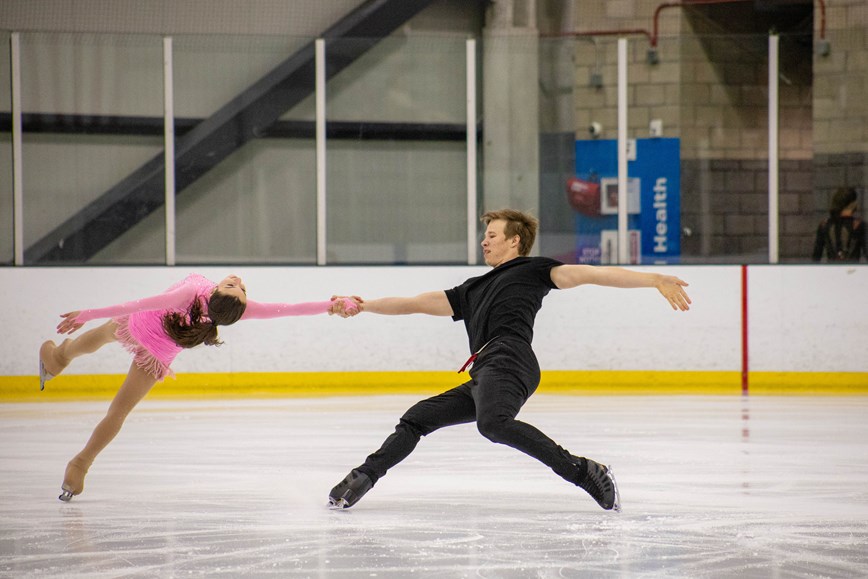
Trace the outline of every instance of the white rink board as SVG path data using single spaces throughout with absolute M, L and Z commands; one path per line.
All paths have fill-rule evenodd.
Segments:
M 868 266 L 836 266 L 816 265 L 775 267 L 767 266 L 751 267 L 749 271 L 749 300 L 751 371 L 791 371 L 868 372 Z
M 673 312 L 655 290 L 583 287 L 549 293 L 538 316 L 534 346 L 543 370 L 739 371 L 741 367 L 741 268 L 737 266 L 670 266 L 640 269 L 678 275 L 690 283 L 688 291 L 695 304 L 689 313 Z M 34 375 L 39 344 L 56 336 L 54 329 L 60 313 L 80 308 L 100 307 L 159 293 L 194 270 L 216 281 L 231 272 L 243 276 L 252 300 L 298 302 L 328 299 L 333 293 L 353 293 L 368 298 L 419 293 L 452 287 L 489 269 L 485 266 L 399 267 L 178 267 L 44 268 L 3 268 L 2 286 L 8 326 L 0 348 L 0 374 L 9 376 Z M 463 323 L 421 315 L 395 317 L 366 315 L 347 320 L 324 316 L 249 321 L 220 329 L 225 346 L 182 352 L 173 366 L 177 373 L 239 372 L 451 370 L 460 366 L 469 352 Z M 750 268 L 751 369 L 770 371 L 866 371 L 866 355 L 861 345 L 868 334 L 868 267 L 816 266 L 759 266 Z M 83 357 L 67 370 L 71 374 L 108 374 L 125 372 L 130 360 L 120 347 L 107 347 L 96 356 Z

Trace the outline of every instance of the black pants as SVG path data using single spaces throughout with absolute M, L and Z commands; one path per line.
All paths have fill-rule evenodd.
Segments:
M 559 475 L 574 484 L 578 483 L 578 471 L 569 453 L 535 427 L 515 419 L 520 409 L 537 388 L 540 377 L 538 362 L 530 347 L 522 342 L 504 340 L 491 343 L 480 355 L 471 371 L 471 380 L 453 389 L 414 404 L 401 418 L 395 430 L 377 451 L 370 455 L 358 469 L 366 474 L 375 482 L 414 450 L 421 437 L 447 426 L 476 422 L 479 432 L 489 440 L 515 448 L 549 466 Z

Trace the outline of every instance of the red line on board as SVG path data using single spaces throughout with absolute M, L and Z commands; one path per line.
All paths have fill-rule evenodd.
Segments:
M 747 285 L 748 274 L 747 265 L 742 265 L 741 285 L 742 329 L 742 368 L 741 379 L 742 395 L 747 395 L 749 392 L 749 359 L 748 336 L 748 283 Z

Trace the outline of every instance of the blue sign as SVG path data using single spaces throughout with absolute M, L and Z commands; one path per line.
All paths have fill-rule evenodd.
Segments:
M 635 139 L 635 158 L 628 161 L 628 190 L 626 194 L 630 263 L 678 263 L 680 255 L 680 140 L 672 138 Z M 622 197 L 618 191 L 617 174 L 617 140 L 587 140 L 576 142 L 576 177 L 567 184 L 570 202 L 576 213 L 576 262 L 581 263 L 618 263 L 617 213 Z

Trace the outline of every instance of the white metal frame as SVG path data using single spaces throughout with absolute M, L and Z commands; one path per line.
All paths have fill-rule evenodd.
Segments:
M 317 196 L 317 265 L 326 265 L 327 261 L 326 247 L 327 239 L 326 170 L 327 166 L 326 147 L 326 56 L 324 39 L 315 39 L 315 67 L 316 139 L 316 174 Z
M 13 188 L 13 235 L 14 265 L 19 266 L 24 265 L 23 222 L 23 169 L 22 146 L 22 118 L 21 95 L 20 44 L 20 33 L 14 32 L 10 38 L 11 80 L 12 134 Z
M 628 44 L 626 38 L 618 38 L 618 137 L 617 141 L 618 159 L 618 190 L 619 194 L 618 213 L 618 263 L 627 264 L 630 260 L 630 248 L 628 240 L 628 146 L 628 115 L 627 52 Z
M 478 171 L 477 166 L 477 143 L 476 132 L 477 120 L 476 41 L 469 38 L 466 42 L 466 134 L 467 164 L 467 261 L 468 265 L 477 265 L 477 223 L 478 219 L 477 196 Z
M 769 156 L 768 173 L 768 189 L 769 225 L 768 237 L 769 243 L 769 264 L 775 264 L 779 262 L 779 105 L 779 35 L 770 33 L 768 44 L 769 59 L 768 68 L 768 81 L 769 93 L 768 108 L 769 112 L 768 127 L 768 152 Z
M 175 199 L 176 190 L 175 173 L 174 108 L 173 75 L 173 42 L 171 37 L 163 37 L 163 75 L 164 97 L 164 142 L 165 148 L 164 155 L 165 177 L 165 214 L 166 266 L 172 266 L 176 265 L 176 222 Z

